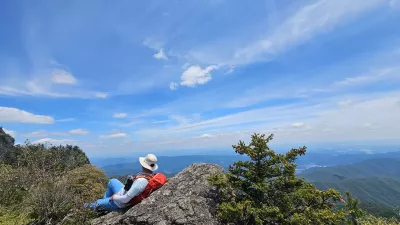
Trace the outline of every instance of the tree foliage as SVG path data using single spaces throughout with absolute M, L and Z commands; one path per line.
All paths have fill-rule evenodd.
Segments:
M 359 224 L 358 219 L 366 214 L 365 213 L 365 212 L 359 208 L 360 202 L 358 199 L 352 197 L 350 193 L 348 192 L 346 192 L 346 198 L 345 207 L 347 208 L 348 212 L 348 224 L 357 225 Z
M 335 210 L 335 204 L 341 200 L 341 196 L 338 191 L 331 189 L 324 191 L 317 190 L 312 184 L 307 183 L 304 179 L 298 178 L 295 174 L 296 165 L 295 161 L 298 156 L 304 155 L 306 151 L 306 147 L 292 149 L 285 154 L 279 154 L 268 147 L 268 143 L 272 140 L 273 135 L 268 136 L 257 134 L 251 136 L 251 141 L 248 146 L 241 140 L 238 145 L 232 145 L 236 153 L 248 155 L 251 159 L 248 161 L 240 161 L 236 162 L 229 168 L 229 172 L 224 175 L 215 175 L 210 178 L 211 183 L 217 186 L 220 192 L 222 202 L 219 209 L 219 215 L 224 222 L 238 224 L 333 224 L 339 221 L 343 221 L 347 214 L 344 210 Z
M 358 220 L 360 225 L 399 225 L 400 223 L 397 219 L 393 217 L 394 218 L 387 218 L 377 217 L 370 215 L 365 215 Z

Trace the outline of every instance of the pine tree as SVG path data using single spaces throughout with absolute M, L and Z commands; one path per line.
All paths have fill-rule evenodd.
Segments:
M 359 203 L 361 202 L 357 199 L 352 197 L 350 193 L 348 192 L 346 192 L 346 200 L 345 205 L 348 211 L 348 224 L 354 225 L 358 225 L 359 224 L 358 219 L 366 214 L 365 213 L 365 212 L 359 208 Z
M 221 199 L 221 203 L 219 209 L 219 215 L 223 222 L 238 224 L 332 224 L 340 221 L 344 221 L 346 214 L 345 210 L 334 210 L 335 203 L 341 199 L 341 195 L 338 191 L 331 189 L 324 191 L 320 191 L 303 179 L 297 177 L 295 173 L 296 167 L 295 161 L 298 156 L 304 155 L 306 151 L 306 147 L 292 149 L 285 154 L 279 154 L 268 147 L 268 143 L 273 139 L 273 135 L 268 136 L 257 134 L 251 136 L 251 141 L 248 146 L 241 140 L 238 145 L 232 145 L 236 153 L 249 156 L 250 160 L 246 161 L 238 161 L 229 167 L 229 172 L 224 175 L 216 175 L 210 177 L 211 183 L 217 186 Z

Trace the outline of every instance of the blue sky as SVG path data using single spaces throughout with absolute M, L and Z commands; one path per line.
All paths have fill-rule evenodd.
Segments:
M 0 124 L 21 143 L 28 139 L 33 143 L 78 144 L 90 155 L 107 155 L 143 151 L 210 149 L 228 148 L 240 140 L 247 140 L 252 132 L 274 133 L 276 144 L 308 144 L 318 142 L 349 142 L 399 143 L 400 121 L 400 0 L 285 0 L 241 1 L 216 0 L 212 1 L 89 1 L 0 1 Z

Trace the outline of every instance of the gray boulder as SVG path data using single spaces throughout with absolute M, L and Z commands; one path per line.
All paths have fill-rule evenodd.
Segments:
M 214 187 L 208 184 L 208 178 L 210 174 L 220 173 L 224 172 L 223 168 L 217 165 L 201 163 L 197 163 L 190 166 L 169 180 L 165 185 L 139 204 L 133 207 L 124 213 L 113 212 L 92 221 L 93 225 L 105 224 L 110 225 L 118 224 L 163 225 L 187 224 L 200 225 L 198 224 L 209 225 L 220 224 L 216 216 L 218 196 Z

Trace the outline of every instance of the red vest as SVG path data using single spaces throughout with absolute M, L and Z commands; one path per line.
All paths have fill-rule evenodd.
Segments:
M 150 196 L 150 194 L 164 185 L 167 181 L 167 180 L 166 176 L 161 173 L 158 173 L 154 175 L 147 175 L 141 174 L 136 176 L 133 180 L 133 183 L 136 179 L 141 178 L 146 178 L 148 181 L 148 183 L 145 189 L 142 193 L 137 196 L 136 196 L 130 200 L 130 203 L 132 206 L 137 204 L 141 202 L 141 201 L 149 196 Z

